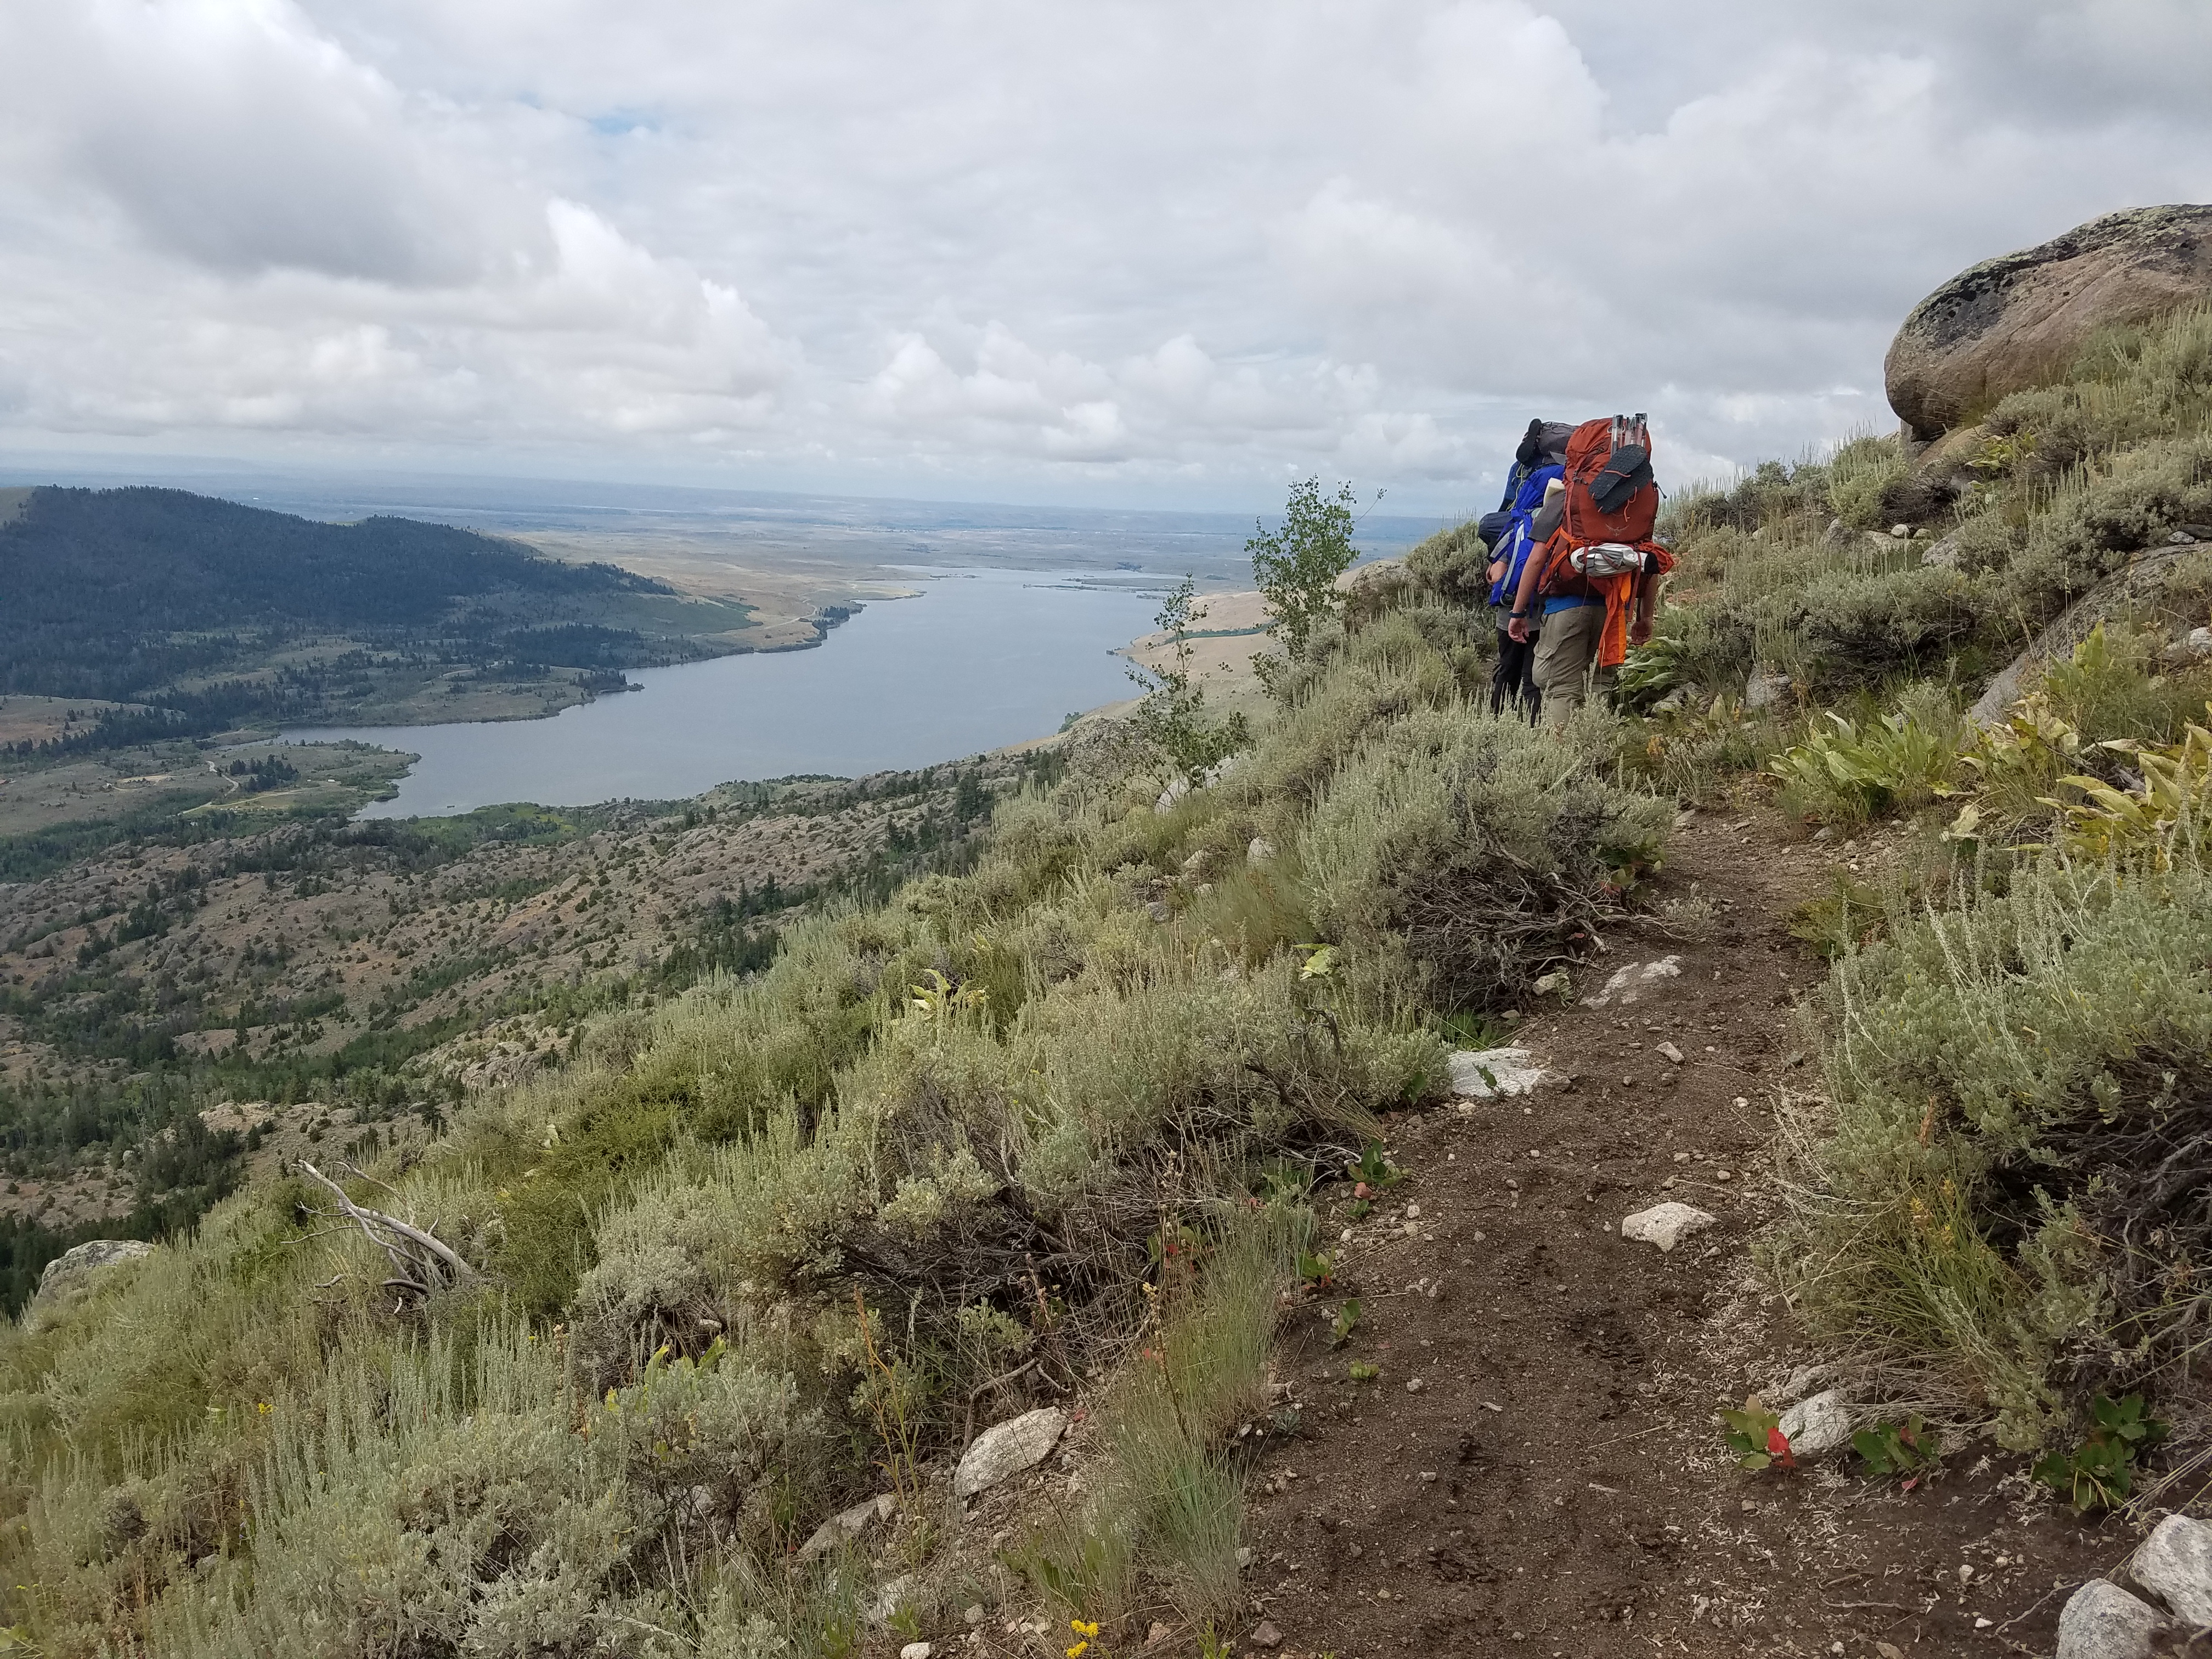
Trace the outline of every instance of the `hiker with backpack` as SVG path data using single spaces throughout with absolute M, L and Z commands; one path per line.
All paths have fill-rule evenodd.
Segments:
M 1564 510 L 1563 460 L 1572 426 L 1533 419 L 1517 450 L 1499 509 L 1480 520 L 1477 529 L 1491 555 L 1486 574 L 1491 584 L 1488 598 L 1498 626 L 1497 653 L 1492 678 L 1492 714 L 1499 716 L 1510 703 L 1535 723 L 1541 699 L 1532 674 L 1537 637 L 1516 638 L 1509 631 L 1510 609 L 1530 556 L 1555 532 Z
M 1662 580 L 1674 565 L 1672 553 L 1653 538 L 1660 495 L 1650 467 L 1651 443 L 1644 416 L 1588 421 L 1572 429 L 1562 460 L 1563 508 L 1556 530 L 1527 559 L 1514 590 L 1506 631 L 1514 642 L 1536 641 L 1530 670 L 1546 726 L 1561 729 L 1592 689 L 1607 691 L 1629 646 L 1644 644 L 1650 636 Z

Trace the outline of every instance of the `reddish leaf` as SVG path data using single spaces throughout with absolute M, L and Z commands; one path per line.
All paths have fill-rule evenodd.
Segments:
M 1794 1468 L 1795 1463 L 1790 1442 L 1778 1425 L 1769 1430 L 1767 1437 L 1767 1449 L 1770 1455 L 1785 1468 Z

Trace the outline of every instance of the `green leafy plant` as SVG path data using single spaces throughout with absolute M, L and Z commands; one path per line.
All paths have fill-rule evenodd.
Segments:
M 2034 1477 L 2064 1495 L 2080 1512 L 2113 1508 L 2126 1500 L 2132 1493 L 2135 1466 L 2140 1455 L 2166 1438 L 2171 1425 L 2148 1415 L 2141 1395 L 2131 1394 L 2117 1401 L 2100 1394 L 2092 1402 L 2093 1425 L 2084 1440 L 2070 1451 L 2052 1451 L 2037 1462 L 2031 1470 Z
M 1852 1446 L 1872 1474 L 1881 1477 L 1901 1476 L 1916 1479 L 1936 1462 L 1936 1448 L 1922 1416 L 1913 1413 L 1901 1423 L 1881 1422 L 1857 1431 L 1852 1437 Z
M 1365 1197 L 1395 1186 L 1404 1180 L 1403 1171 L 1389 1163 L 1380 1142 L 1370 1141 L 1364 1146 L 1360 1157 L 1351 1168 L 1358 1186 L 1366 1190 L 1358 1194 Z
M 1957 749 L 1951 734 L 1931 727 L 1900 711 L 1863 724 L 1831 711 L 1825 717 L 1836 728 L 1831 732 L 1814 722 L 1805 741 L 1770 761 L 1767 769 L 1784 782 L 1806 809 L 1830 823 L 1852 824 L 1933 797 L 1948 781 L 1957 767 Z
M 1352 542 L 1356 495 L 1350 483 L 1342 484 L 1334 498 L 1324 497 L 1317 477 L 1292 483 L 1280 526 L 1271 533 L 1261 525 L 1245 545 L 1283 656 L 1261 652 L 1251 659 L 1256 674 L 1271 694 L 1279 696 L 1287 684 L 1286 668 L 1309 660 L 1316 629 L 1340 612 L 1337 580 L 1358 556 Z
M 1301 1252 L 1298 1258 L 1298 1268 L 1301 1279 L 1310 1289 L 1325 1290 L 1333 1283 L 1333 1265 L 1331 1256 L 1326 1252 Z
M 1740 1468 L 1755 1473 L 1774 1465 L 1793 1469 L 1796 1466 L 1790 1442 L 1781 1431 L 1779 1415 L 1766 1409 L 1756 1395 L 1747 1397 L 1742 1408 L 1722 1410 L 1721 1415 L 1727 1446 L 1739 1456 Z
M 1348 1342 L 1360 1319 L 1360 1304 L 1357 1298 L 1351 1298 L 1343 1303 L 1338 1309 L 1332 1323 L 1329 1341 L 1331 1347 L 1340 1347 Z
M 1372 1382 L 1379 1378 L 1380 1370 L 1376 1365 L 1364 1362 L 1354 1361 L 1350 1363 L 1347 1372 L 1350 1380 L 1355 1382 Z
M 1216 722 L 1206 713 L 1204 691 L 1193 674 L 1190 629 L 1206 614 L 1195 599 L 1194 581 L 1187 576 L 1165 599 L 1155 619 L 1159 629 L 1169 636 L 1170 660 L 1154 669 L 1135 665 L 1127 670 L 1129 678 L 1144 688 L 1146 693 L 1130 718 L 1129 726 L 1141 741 L 1164 757 L 1192 787 L 1199 787 L 1210 769 L 1250 741 L 1249 722 L 1239 713 Z

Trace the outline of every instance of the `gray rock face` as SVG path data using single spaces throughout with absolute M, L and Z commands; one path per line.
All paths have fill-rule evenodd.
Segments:
M 2197 1626 L 2212 1626 L 2212 1523 L 2173 1514 L 2163 1519 L 2136 1552 L 2130 1568 L 2135 1581 L 2160 1598 L 2175 1616 Z
M 1939 287 L 1911 312 L 1889 349 L 1884 368 L 1889 402 L 1917 441 L 1932 439 L 2003 398 L 2063 370 L 2092 334 L 2106 325 L 2142 322 L 2212 295 L 2212 205 L 2182 204 L 2127 210 L 2094 220 L 2044 244 L 1978 264 Z
M 994 1425 L 978 1437 L 962 1457 L 954 1474 L 954 1492 L 958 1498 L 968 1498 L 1038 1464 L 1048 1455 L 1067 1427 L 1066 1415 L 1056 1408 L 1042 1407 Z
M 94 1240 L 77 1246 L 46 1265 L 32 1305 L 53 1305 L 84 1287 L 98 1271 L 121 1262 L 137 1260 L 152 1254 L 155 1247 L 146 1242 L 121 1240 Z
M 2082 1586 L 2068 1601 L 2059 1620 L 2057 1659 L 2153 1659 L 2155 1641 L 2166 1628 L 2166 1621 L 2155 1609 L 2106 1579 L 2093 1579 Z

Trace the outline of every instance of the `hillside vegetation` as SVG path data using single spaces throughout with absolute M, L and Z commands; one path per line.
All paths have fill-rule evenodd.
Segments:
M 1387 1185 L 1377 1115 L 1443 1094 L 1449 1049 L 1480 1041 L 1550 969 L 1585 962 L 1654 866 L 1681 805 L 1771 799 L 1834 884 L 1796 921 L 1836 968 L 1801 1018 L 1819 1077 L 1778 1101 L 1789 1182 L 1762 1271 L 1865 1407 L 1928 1411 L 1951 1433 L 2071 1454 L 2098 1399 L 2130 1390 L 2199 1433 L 2212 1133 L 2203 830 L 2212 739 L 2190 724 L 2212 685 L 2178 634 L 2212 615 L 2212 566 L 2186 526 L 2212 520 L 2212 319 L 2197 313 L 2100 343 L 2068 380 L 2014 398 L 1928 456 L 1874 438 L 1676 503 L 1677 601 L 1623 673 L 1625 713 L 1585 712 L 1559 737 L 1487 715 L 1490 641 L 1464 528 L 1433 538 L 1269 666 L 1274 706 L 1234 757 L 1175 652 L 1155 670 L 1148 711 L 999 804 L 977 861 L 794 921 L 765 966 L 582 1019 L 559 1067 L 457 1102 L 441 1137 L 332 1167 L 354 1205 L 409 1218 L 444 1247 L 390 1250 L 303 1166 L 223 1200 L 191 1236 L 28 1316 L 0 1347 L 10 1491 L 7 1614 L 41 1653 L 854 1655 L 1036 1606 L 1121 1652 L 1161 1616 L 1217 1654 L 1238 1609 L 1243 1447 L 1273 1430 L 1267 1353 L 1284 1293 L 1329 1275 L 1308 1194 L 1346 1170 Z M 975 1426 L 1050 1402 L 1084 1408 L 1087 1464 L 1048 1507 L 963 1528 L 948 1474 Z M 1965 705 L 2020 643 L 2066 616 L 2084 625 L 1986 728 Z M 879 1491 L 902 1506 L 886 1541 L 793 1555 L 825 1516 Z
M 1258 1404 L 1275 1286 L 1313 1170 L 1358 1151 L 1377 1111 L 1444 1086 L 1437 1017 L 1516 989 L 1656 854 L 1665 808 L 1605 781 L 1598 750 L 1473 717 L 1463 618 L 1420 606 L 1377 621 L 1305 674 L 1292 702 L 1226 781 L 1158 811 L 1158 768 L 1108 743 L 1077 762 L 1065 783 L 1003 803 L 980 866 L 794 927 L 757 978 L 715 981 L 655 1010 L 588 1022 L 562 1073 L 471 1102 L 411 1170 L 388 1156 L 358 1191 L 434 1224 L 466 1267 L 430 1297 L 392 1289 L 390 1264 L 301 1179 L 249 1190 L 91 1303 L 33 1318 L 4 1357 L 25 1522 L 14 1610 L 57 1655 L 140 1640 L 164 1652 L 678 1652 L 855 1651 L 861 1585 L 842 1560 L 789 1575 L 783 1553 L 830 1509 L 886 1481 L 902 1487 L 958 1446 L 964 1422 L 1083 1385 L 1149 1326 L 1161 1328 L 1170 1413 L 1121 1407 L 1128 1499 L 1040 1550 L 1037 1574 L 1085 1606 L 1225 1614 L 1235 1599 L 1235 1478 L 1213 1436 Z M 1408 945 L 1404 918 L 1435 915 L 1419 877 L 1443 860 L 1469 866 L 1457 900 L 1479 921 L 1484 847 L 1554 895 L 1523 954 L 1504 962 L 1471 926 Z M 1217 1338 L 1231 1311 L 1248 1335 L 1225 1373 Z M 1183 1285 L 1161 1262 L 1232 1263 Z
M 1051 773 L 1059 757 L 1049 753 L 866 778 L 726 785 L 691 803 L 628 804 L 575 811 L 504 806 L 447 819 L 358 823 L 238 807 L 155 824 L 93 856 L 0 873 L 31 876 L 0 890 L 0 1307 L 18 1308 L 46 1259 L 85 1237 L 158 1236 L 187 1224 L 246 1172 L 289 1156 L 351 1155 L 422 1138 L 468 1090 L 557 1062 L 580 1021 L 594 1012 L 653 1002 L 716 973 L 745 972 L 771 959 L 778 926 L 832 898 L 884 895 L 908 875 L 971 862 L 994 798 Z M 275 784 L 275 766 L 316 751 L 285 746 L 253 763 Z

